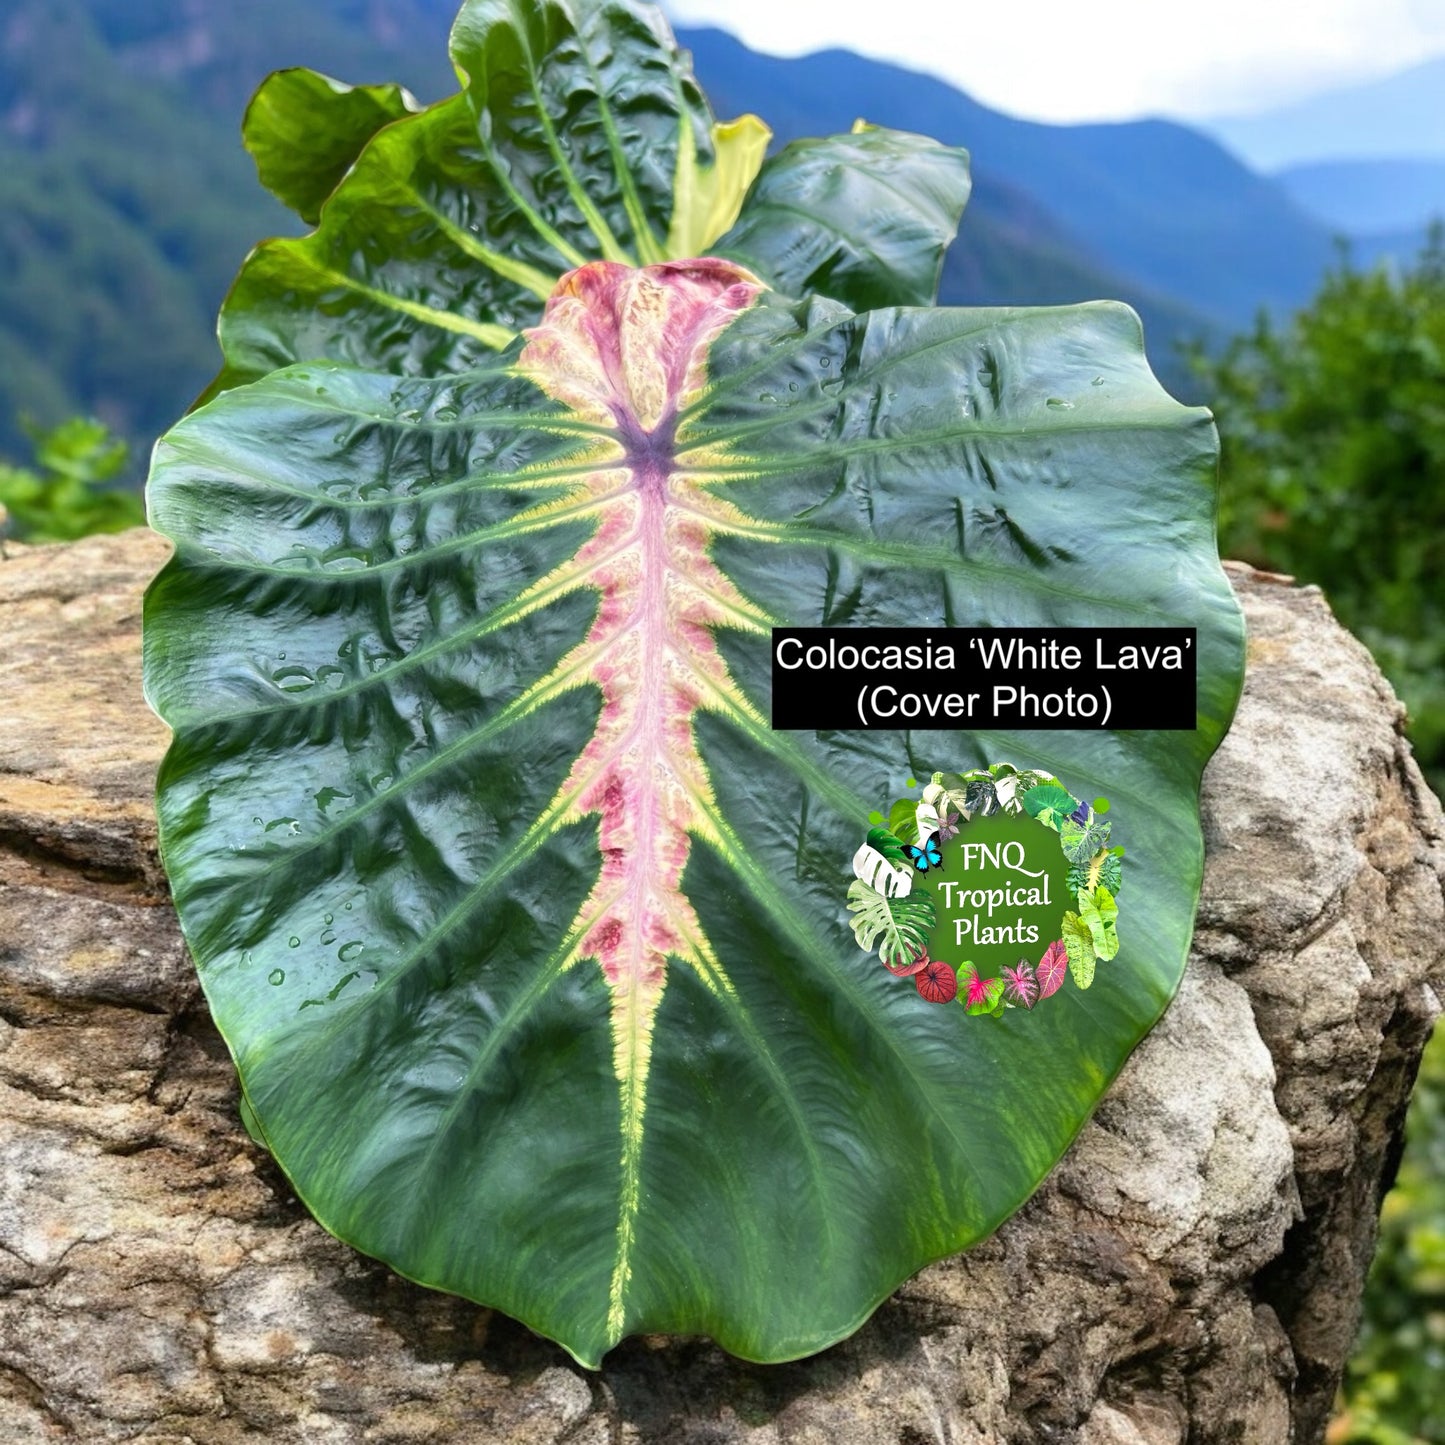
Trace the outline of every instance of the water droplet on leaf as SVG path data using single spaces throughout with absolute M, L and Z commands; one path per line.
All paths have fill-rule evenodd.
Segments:
M 347 548 L 345 549 L 336 549 L 326 554 L 322 561 L 324 568 L 333 571 L 353 571 L 365 568 L 371 561 L 370 553 L 361 549 Z
M 296 665 L 292 665 L 277 670 L 273 675 L 273 681 L 280 690 L 289 693 L 303 691 L 313 686 L 315 680 L 309 671 Z

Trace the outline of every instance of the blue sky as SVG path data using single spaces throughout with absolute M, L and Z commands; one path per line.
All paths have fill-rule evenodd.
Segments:
M 992 106 L 1014 114 L 1052 121 L 1119 119 L 1154 113 L 1192 119 L 1270 108 L 1338 85 L 1375 78 L 1445 52 L 1445 0 L 1045 0 L 979 3 L 975 0 L 704 0 L 661 0 L 675 24 L 719 24 L 756 49 L 791 56 L 835 44 L 936 74 Z

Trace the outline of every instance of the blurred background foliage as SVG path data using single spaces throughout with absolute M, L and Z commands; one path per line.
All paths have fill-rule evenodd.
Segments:
M 1379 1248 L 1372 1268 L 1361 1332 L 1345 1384 L 1343 1409 L 1328 1435 L 1331 1445 L 1412 1445 L 1445 1442 L 1445 1033 L 1438 1029 L 1425 1057 L 1408 1119 L 1406 1147 L 1397 1183 L 1384 1202 Z
M 33 442 L 33 464 L 23 467 L 0 460 L 0 537 L 8 536 L 34 543 L 66 541 L 99 532 L 113 532 L 144 523 L 144 506 L 137 492 L 110 485 L 126 470 L 129 449 L 124 441 L 116 439 L 104 424 L 91 419 L 75 418 L 48 429 L 27 426 Z
M 1322 586 L 1340 619 L 1368 644 L 1408 706 L 1410 737 L 1436 792 L 1445 793 L 1445 241 L 1438 224 L 1422 245 L 1413 217 L 1363 219 L 1329 267 L 1329 233 L 1344 223 L 1289 185 L 1313 178 L 1336 203 L 1349 198 L 1337 166 L 1268 176 L 1189 128 L 1153 121 L 1113 126 L 1037 126 L 992 112 L 944 83 L 837 50 L 789 61 L 756 55 L 719 30 L 694 30 L 684 37 L 722 114 L 758 108 L 784 137 L 846 129 L 855 114 L 974 148 L 977 190 L 943 274 L 944 302 L 1046 304 L 1111 294 L 1142 312 L 1154 364 L 1171 388 L 1216 410 L 1223 440 L 1221 551 Z M 0 31 L 0 540 L 58 541 L 140 523 L 139 481 L 146 450 L 215 369 L 214 310 L 249 244 L 294 225 L 258 187 L 237 135 L 244 98 L 269 68 L 306 63 L 353 81 L 404 81 L 426 100 L 451 89 L 442 41 L 457 0 L 256 0 L 242 8 L 199 0 L 4 0 Z M 1359 1344 L 1330 1434 L 1331 1445 L 1445 1445 L 1445 1032 L 1438 1032 L 1422 1066 L 1398 1180 L 1387 1199 Z M 1375 179 L 1388 201 L 1402 193 L 1383 171 Z
M 1437 223 L 1419 256 L 1404 268 L 1355 269 L 1344 251 L 1312 303 L 1281 324 L 1262 314 L 1254 329 L 1213 357 L 1195 348 L 1195 369 L 1219 421 L 1223 451 L 1221 542 L 1230 555 L 1322 585 L 1341 621 L 1367 643 L 1407 705 L 1413 745 L 1437 792 L 1445 793 L 1445 232 Z

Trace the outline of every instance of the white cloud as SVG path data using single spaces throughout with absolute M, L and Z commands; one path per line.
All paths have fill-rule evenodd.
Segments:
M 1445 50 L 1445 0 L 1117 0 L 1034 0 L 981 4 L 972 0 L 679 0 L 662 0 L 676 24 L 719 24 L 758 50 L 789 56 L 837 45 L 939 75 L 989 105 L 1019 115 L 1058 121 L 1123 118 L 1156 113 L 1192 118 L 1272 107 L 1333 85 L 1375 78 Z

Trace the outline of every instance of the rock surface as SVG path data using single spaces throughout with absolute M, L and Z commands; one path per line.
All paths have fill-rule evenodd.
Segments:
M 1353 1335 L 1382 1193 L 1393 1171 L 1406 1099 L 1445 977 L 1445 829 L 1400 736 L 1401 710 L 1362 648 L 1334 623 L 1319 593 L 1234 569 L 1251 632 L 1249 681 L 1235 728 L 1205 778 L 1208 861 L 1194 954 L 1179 996 L 1047 1184 L 992 1240 L 906 1284 L 855 1337 L 814 1359 L 775 1368 L 740 1364 L 704 1341 L 629 1340 L 594 1375 L 508 1319 L 408 1284 L 321 1233 L 238 1123 L 234 1072 L 202 1004 L 158 870 L 150 797 L 166 736 L 139 694 L 139 595 L 167 551 L 155 536 L 139 532 L 15 554 L 0 562 L 0 721 L 0 1441 L 228 1442 L 666 1442 L 1159 1445 L 1320 1440 Z

